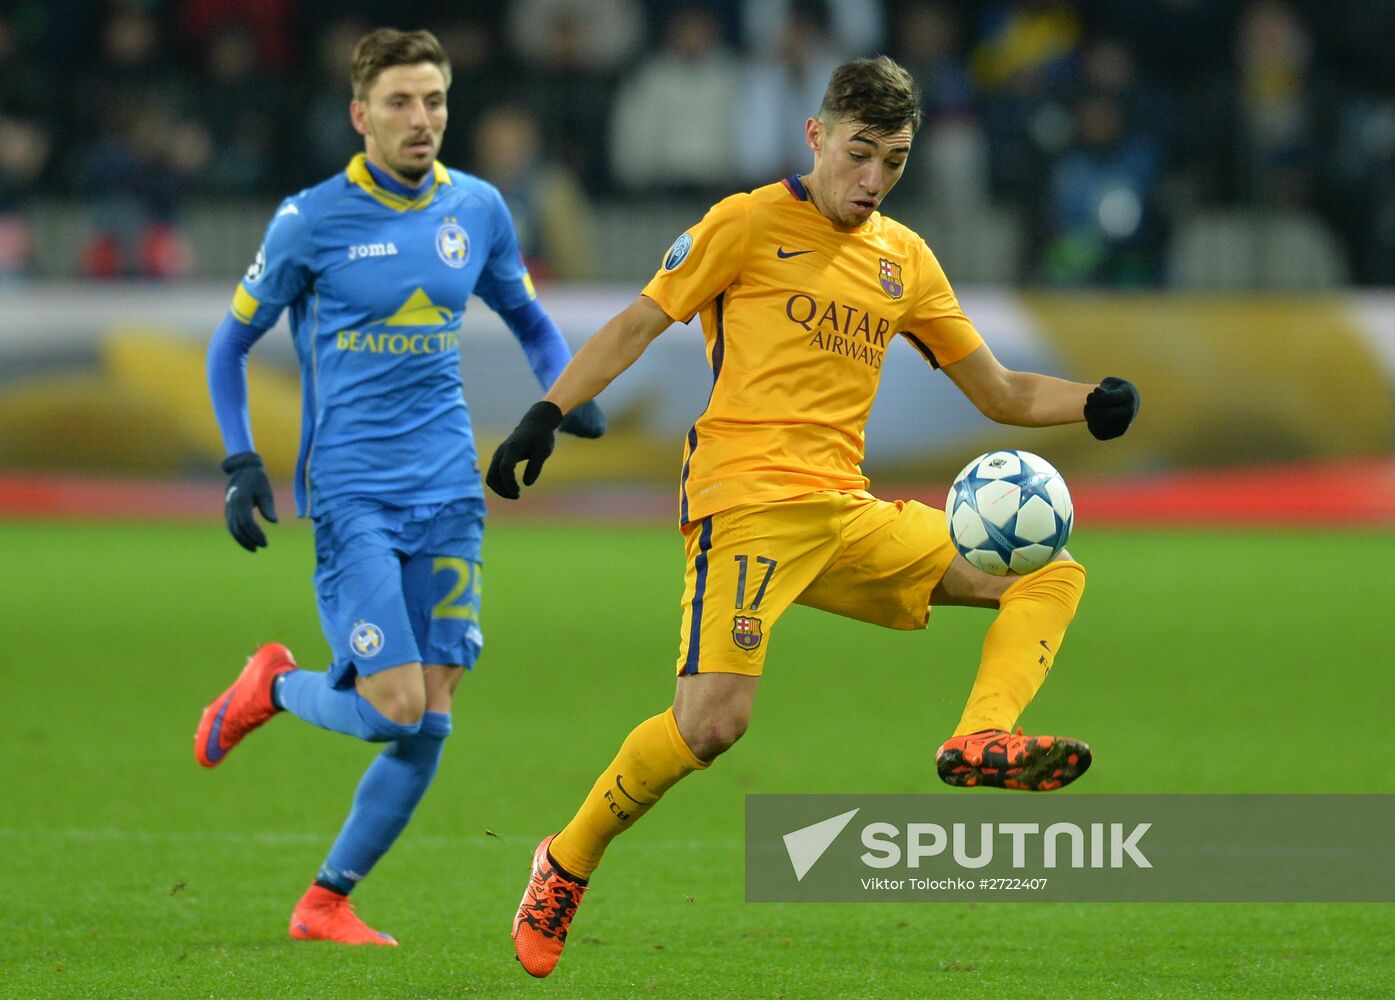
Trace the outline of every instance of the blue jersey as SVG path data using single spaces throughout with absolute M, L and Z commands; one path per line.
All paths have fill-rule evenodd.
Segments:
M 525 307 L 536 297 L 519 253 L 513 223 L 497 189 L 476 177 L 435 164 L 432 180 L 413 192 L 375 169 L 359 153 L 343 173 L 283 201 L 267 229 L 264 244 L 235 293 L 231 315 L 240 322 L 265 330 L 288 308 L 303 390 L 302 431 L 296 476 L 296 506 L 302 515 L 320 513 L 326 504 L 351 496 L 365 496 L 404 506 L 483 496 L 469 413 L 461 390 L 459 337 L 466 301 L 473 292 L 498 313 Z

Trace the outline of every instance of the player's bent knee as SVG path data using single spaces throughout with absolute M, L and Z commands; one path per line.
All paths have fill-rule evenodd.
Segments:
M 709 719 L 699 723 L 692 733 L 684 732 L 684 737 L 694 755 L 704 761 L 710 761 L 730 749 L 745 733 L 749 724 L 749 717 L 740 719 Z
M 676 716 L 681 735 L 695 756 L 704 761 L 710 761 L 732 747 L 745 733 L 749 727 L 750 709 L 724 706 L 725 710 L 689 711 Z
M 680 734 L 694 755 L 705 761 L 710 761 L 734 745 L 747 730 L 753 709 L 758 678 L 736 674 L 711 673 L 680 677 L 675 694 L 673 712 Z
M 997 608 L 1003 594 L 1017 577 L 993 576 L 973 566 L 960 556 L 955 557 L 933 589 L 930 602 L 932 606 L 962 606 L 986 608 Z
M 396 723 L 409 726 L 419 726 L 426 711 L 426 701 L 424 692 L 419 694 L 409 691 L 378 692 L 377 697 L 368 699 L 381 714 Z
M 420 665 L 414 663 L 401 665 L 371 676 L 360 676 L 356 683 L 358 693 L 372 705 L 374 709 L 388 720 L 399 725 L 419 726 L 427 709 L 427 695 Z

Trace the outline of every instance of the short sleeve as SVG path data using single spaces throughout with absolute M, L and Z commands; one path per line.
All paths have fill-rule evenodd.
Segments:
M 234 318 L 250 326 L 266 330 L 273 326 L 284 309 L 298 298 L 311 283 L 311 228 L 303 198 L 295 196 L 284 201 L 269 224 L 262 244 L 235 292 L 231 309 Z
M 712 207 L 699 223 L 679 236 L 666 252 L 659 270 L 643 290 L 643 294 L 654 301 L 673 319 L 686 322 L 704 306 L 734 282 L 745 261 L 750 232 L 749 213 L 751 199 L 748 194 L 739 194 L 725 199 Z
M 934 367 L 939 368 L 963 359 L 983 344 L 982 338 L 963 312 L 941 266 L 927 245 L 922 240 L 917 265 L 918 293 L 913 310 L 907 317 L 901 333 Z
M 525 306 L 536 298 L 536 291 L 522 258 L 512 217 L 499 191 L 490 186 L 491 204 L 491 231 L 488 257 L 474 291 L 496 314 Z

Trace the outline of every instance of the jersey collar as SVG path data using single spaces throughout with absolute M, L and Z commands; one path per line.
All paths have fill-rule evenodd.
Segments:
M 792 195 L 800 201 L 809 201 L 809 195 L 805 187 L 799 174 L 796 173 L 786 178 L 782 182 Z
M 346 174 L 350 182 L 359 187 L 381 204 L 400 212 L 420 210 L 430 204 L 439 185 L 452 183 L 447 169 L 437 160 L 433 165 L 433 177 L 431 183 L 410 193 L 401 185 L 385 177 L 381 183 L 370 167 L 364 153 L 358 153 L 351 160 L 346 169 Z

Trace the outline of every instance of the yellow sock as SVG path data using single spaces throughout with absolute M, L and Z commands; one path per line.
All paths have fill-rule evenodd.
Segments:
M 615 758 L 600 776 L 575 816 L 553 840 L 549 849 L 553 858 L 566 872 L 581 878 L 589 878 L 610 842 L 649 810 L 667 790 L 688 774 L 709 766 L 694 755 L 679 731 L 674 714 L 671 708 L 639 724 L 627 737 Z
M 1015 582 L 1002 595 L 998 614 L 985 639 L 980 666 L 962 717 L 955 731 L 956 736 L 988 729 L 1010 730 L 1045 680 L 1084 590 L 1085 568 L 1074 561 L 1059 560 Z

